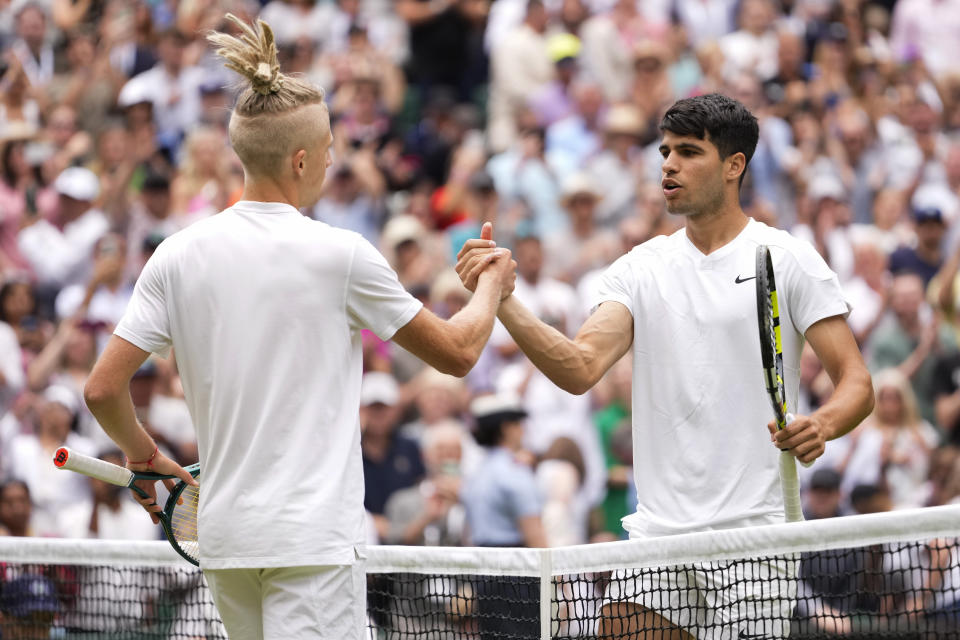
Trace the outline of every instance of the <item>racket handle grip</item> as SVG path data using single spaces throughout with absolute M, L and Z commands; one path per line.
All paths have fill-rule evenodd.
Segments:
M 126 487 L 132 483 L 134 476 L 133 472 L 123 467 L 75 451 L 67 447 L 61 447 L 54 454 L 54 465 L 60 469 L 71 470 L 114 485 Z
M 794 420 L 795 416 L 788 412 L 785 416 L 785 425 L 790 424 Z M 798 460 L 806 469 L 812 466 L 813 462 L 804 462 Z
M 798 476 L 794 456 L 783 450 L 780 454 L 779 467 L 786 522 L 795 522 L 804 520 L 801 501 Z

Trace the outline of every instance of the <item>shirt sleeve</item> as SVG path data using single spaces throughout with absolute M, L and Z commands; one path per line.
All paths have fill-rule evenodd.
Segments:
M 121 320 L 113 333 L 145 351 L 167 357 L 172 341 L 167 303 L 167 283 L 164 274 L 164 264 L 169 258 L 170 254 L 162 244 L 148 261 L 136 283 L 132 297 Z
M 349 275 L 346 304 L 348 316 L 355 329 L 369 329 L 383 340 L 390 340 L 398 329 L 406 325 L 422 308 L 422 303 L 406 291 L 400 283 L 397 275 L 384 258 L 366 239 L 358 238 Z
M 592 312 L 603 302 L 612 301 L 621 303 L 630 311 L 631 315 L 636 315 L 633 294 L 634 288 L 631 284 L 633 277 L 632 270 L 627 259 L 630 253 L 617 259 L 601 276 L 599 286 L 596 291 L 592 293 L 592 299 L 587 301 Z
M 805 242 L 797 242 L 791 249 L 788 257 L 784 262 L 786 279 L 784 291 L 791 318 L 798 332 L 804 334 L 808 328 L 818 321 L 833 316 L 847 316 L 852 308 L 846 299 L 840 286 L 837 274 L 833 272 L 813 246 Z

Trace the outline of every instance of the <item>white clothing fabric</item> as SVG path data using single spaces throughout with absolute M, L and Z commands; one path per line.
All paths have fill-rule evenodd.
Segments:
M 174 345 L 186 399 L 195 426 L 204 476 L 199 509 L 200 555 L 204 569 L 260 568 L 290 566 L 350 564 L 364 540 L 363 484 L 358 413 L 362 364 L 361 329 L 368 329 L 386 341 L 419 312 L 423 305 L 404 290 L 386 260 L 360 235 L 311 220 L 287 204 L 242 201 L 218 215 L 201 221 L 166 239 L 145 266 L 127 312 L 114 333 L 144 350 L 164 355 Z
M 98 288 L 91 298 L 85 318 L 92 323 L 100 322 L 105 323 L 111 326 L 116 325 L 122 317 L 132 295 L 132 286 L 123 285 L 114 291 L 104 287 Z M 78 309 L 86 294 L 86 285 L 77 283 L 63 288 L 57 296 L 55 302 L 55 309 L 57 317 L 63 319 L 71 317 Z
M 773 558 L 749 562 L 723 561 L 696 564 L 692 566 L 641 571 L 638 579 L 629 571 L 615 571 L 603 604 L 626 601 L 635 602 L 662 615 L 675 625 L 695 634 L 699 640 L 735 640 L 739 638 L 779 639 L 789 637 L 790 621 L 796 600 L 798 561 L 786 558 Z
M 890 46 L 897 61 L 907 61 L 920 54 L 927 68 L 936 76 L 956 68 L 956 62 L 960 57 L 960 39 L 956 38 L 960 30 L 960 0 L 902 0 L 895 5 L 891 22 Z
M 72 505 L 89 499 L 90 495 L 89 479 L 77 473 L 64 473 L 52 464 L 54 450 L 47 450 L 42 447 L 36 436 L 22 434 L 13 437 L 10 443 L 10 456 L 5 458 L 6 470 L 12 478 L 24 481 L 29 488 L 34 508 L 34 523 L 38 535 L 56 535 L 58 514 L 64 509 Z M 63 445 L 88 456 L 97 454 L 93 442 L 71 431 Z
M 62 231 L 45 220 L 40 220 L 20 232 L 17 240 L 19 249 L 40 283 L 61 286 L 69 284 L 85 282 L 89 274 L 93 258 L 93 250 L 96 243 L 109 229 L 109 221 L 103 213 L 96 209 L 90 209 L 75 220 L 65 225 Z
M 98 531 L 95 536 L 89 529 L 94 507 L 93 501 L 87 500 L 68 506 L 58 516 L 58 528 L 61 536 L 68 538 L 90 538 L 120 540 L 157 540 L 161 532 L 161 528 L 153 523 L 142 507 L 126 495 L 121 497 L 119 510 L 114 511 L 102 504 L 97 506 L 97 519 Z
M 182 398 L 155 394 L 151 399 L 148 411 L 148 421 L 152 429 L 162 434 L 164 438 L 178 445 L 193 443 L 196 439 L 196 434 L 186 401 Z
M 159 136 L 163 138 L 176 138 L 190 130 L 200 119 L 202 113 L 201 98 L 199 88 L 205 79 L 205 71 L 199 67 L 188 67 L 181 70 L 177 76 L 172 76 L 162 63 L 158 63 L 153 67 L 135 76 L 124 84 L 118 97 L 118 104 L 124 107 L 141 102 L 150 102 L 153 106 L 153 115 Z
M 915 431 L 907 426 L 902 427 L 893 432 L 884 430 L 871 423 L 860 426 L 852 435 L 852 452 L 844 472 L 841 484 L 841 492 L 848 496 L 858 484 L 879 485 L 886 478 L 894 508 L 916 508 L 924 506 L 927 479 L 930 461 L 930 453 L 939 443 L 940 437 L 936 429 L 926 421 L 922 421 Z
M 0 418 L 8 411 L 14 399 L 24 386 L 25 382 L 25 376 L 23 368 L 23 360 L 19 343 L 14 330 L 4 322 L 0 321 Z
M 623 520 L 630 537 L 645 537 L 756 523 L 783 522 L 783 508 L 778 469 L 778 450 L 771 444 L 766 426 L 772 414 L 764 387 L 758 340 L 755 287 L 755 248 L 760 244 L 769 245 L 777 277 L 787 403 L 791 410 L 797 406 L 800 356 L 806 330 L 820 319 L 849 313 L 836 276 L 810 245 L 752 219 L 732 242 L 705 256 L 689 241 L 684 228 L 669 236 L 659 236 L 631 250 L 608 269 L 596 303 L 610 301 L 622 304 L 633 314 L 633 422 L 634 474 L 638 495 L 637 511 Z
M 724 76 L 732 79 L 741 73 L 755 75 L 763 81 L 772 78 L 778 74 L 778 55 L 779 41 L 775 31 L 769 30 L 758 36 L 743 30 L 739 30 L 721 37 L 719 41 L 719 45 L 724 57 Z
M 233 640 L 257 640 L 285 638 L 339 640 L 360 640 L 365 637 L 366 581 L 364 562 L 358 561 L 346 566 L 309 566 L 260 570 L 253 569 L 203 570 L 207 581 L 229 637 Z
M 680 21 L 684 26 L 690 42 L 694 49 L 711 41 L 715 41 L 734 30 L 734 9 L 736 5 L 735 0 L 677 0 L 674 7 Z

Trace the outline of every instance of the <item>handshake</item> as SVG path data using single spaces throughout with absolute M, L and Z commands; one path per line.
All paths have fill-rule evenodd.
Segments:
M 467 240 L 457 255 L 456 270 L 464 286 L 473 293 L 476 289 L 481 278 L 489 278 L 497 283 L 501 290 L 500 301 L 512 295 L 515 285 L 517 264 L 513 259 L 509 250 L 497 247 L 492 238 L 493 232 L 492 223 L 487 222 L 482 225 L 481 238 Z

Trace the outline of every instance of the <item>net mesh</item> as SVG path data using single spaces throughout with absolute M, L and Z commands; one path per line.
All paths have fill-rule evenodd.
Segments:
M 680 625 L 694 638 L 960 638 L 960 506 L 956 506 L 635 541 L 545 550 L 372 547 L 367 562 L 368 637 L 372 639 L 460 639 L 621 638 L 627 628 L 657 629 Z M 0 637 L 153 638 L 227 638 L 201 572 L 177 557 L 165 543 L 128 543 L 0 538 Z M 43 635 L 16 635 L 25 628 L 36 634 L 39 624 Z

